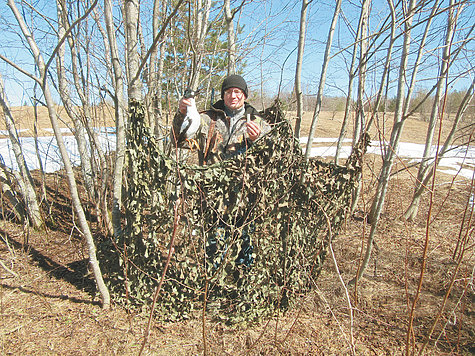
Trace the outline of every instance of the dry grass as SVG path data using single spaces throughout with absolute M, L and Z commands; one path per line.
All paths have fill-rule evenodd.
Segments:
M 422 255 L 426 234 L 426 221 L 429 209 L 429 195 L 424 196 L 419 216 L 413 224 L 399 219 L 409 202 L 413 183 L 412 172 L 403 172 L 392 179 L 377 236 L 377 245 L 367 273 L 355 289 L 349 290 L 354 308 L 354 323 L 351 329 L 344 287 L 340 284 L 330 259 L 326 260 L 323 271 L 313 292 L 300 297 L 296 307 L 287 313 L 247 328 L 233 328 L 208 320 L 204 328 L 199 318 L 173 323 L 154 323 L 144 354 L 163 355 L 193 355 L 205 352 L 211 355 L 245 354 L 256 355 L 336 355 L 349 354 L 350 329 L 353 333 L 356 355 L 391 355 L 404 353 L 410 306 L 414 297 L 422 265 Z M 48 354 L 77 355 L 100 354 L 109 355 L 138 354 L 142 342 L 149 310 L 127 312 L 123 307 L 116 305 L 109 311 L 102 311 L 94 294 L 94 283 L 87 271 L 87 251 L 77 230 L 73 224 L 66 182 L 61 175 L 52 174 L 48 176 L 52 217 L 47 232 L 32 231 L 6 219 L 0 221 L 0 259 L 16 276 L 0 267 L 0 349 L 2 354 Z M 414 342 L 420 347 L 440 308 L 457 266 L 451 257 L 457 241 L 471 183 L 463 178 L 452 181 L 452 177 L 440 173 L 437 178 L 429 229 L 429 248 L 421 295 L 415 311 L 414 326 Z M 474 263 L 473 226 L 471 221 L 471 246 L 466 250 L 441 318 L 435 329 L 434 337 L 438 337 L 437 343 L 432 341 L 426 350 L 426 354 L 473 354 L 475 334 L 474 285 L 470 279 Z M 348 281 L 355 275 L 370 226 L 361 218 L 372 196 L 379 161 L 369 155 L 366 159 L 363 181 L 363 195 L 356 215 L 348 219 L 333 245 L 343 280 Z M 418 142 L 425 132 L 425 124 L 415 120 L 406 122 L 406 135 L 403 140 Z M 339 130 L 339 122 L 322 116 L 316 136 L 333 137 Z
M 38 107 L 36 116 L 32 107 L 25 106 L 23 107 L 15 107 L 11 109 L 17 128 L 22 136 L 30 136 L 34 134 L 35 124 L 37 128 L 39 136 L 46 135 L 51 135 L 51 123 L 49 118 L 47 109 L 44 107 Z M 340 132 L 341 123 L 343 116 L 343 112 L 337 112 L 323 111 L 320 114 L 316 128 L 315 137 L 338 137 Z M 401 140 L 405 142 L 424 143 L 428 123 L 419 119 L 415 116 L 406 120 Z M 379 140 L 389 140 L 393 119 L 393 113 L 380 113 L 377 125 L 373 125 L 370 134 L 372 139 Z M 102 106 L 94 109 L 93 119 L 89 118 L 87 120 L 88 124 L 94 127 L 109 126 L 114 126 L 114 113 L 112 108 L 108 106 Z M 56 107 L 61 128 L 71 127 L 71 120 L 66 114 L 64 107 Z M 311 112 L 306 112 L 303 119 L 301 132 L 301 136 L 307 136 L 309 132 L 311 120 L 313 115 Z M 450 128 L 450 123 L 446 121 L 443 126 L 442 138 L 445 138 Z M 288 112 L 286 116 L 294 125 L 295 119 L 295 112 Z M 5 130 L 5 124 L 3 120 L 0 120 L 0 130 Z M 352 130 L 351 124 L 348 128 L 346 136 L 350 137 Z
M 33 136 L 35 133 L 35 126 L 38 136 L 52 136 L 52 127 L 47 108 L 42 106 L 37 108 L 36 113 L 33 107 L 29 106 L 23 106 L 21 107 L 15 107 L 11 108 L 11 113 L 15 121 L 16 128 L 21 136 Z M 94 111 L 89 118 L 83 118 L 91 127 L 107 127 L 114 126 L 114 113 L 113 108 L 104 105 L 93 109 Z M 72 121 L 66 113 L 64 107 L 59 106 L 54 109 L 56 109 L 57 117 L 61 128 L 72 128 Z M 5 130 L 6 126 L 4 120 L 0 120 L 0 130 Z M 4 135 L 0 135 L 0 137 L 7 137 Z

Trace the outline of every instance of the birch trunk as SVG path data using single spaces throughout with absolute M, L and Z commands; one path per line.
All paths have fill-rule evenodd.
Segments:
M 366 72 L 368 57 L 367 49 L 368 47 L 368 26 L 370 10 L 371 0 L 363 0 L 360 19 L 358 27 L 359 37 L 356 38 L 359 43 L 360 51 L 360 56 L 358 68 L 358 87 L 356 109 L 355 121 L 352 146 L 355 148 L 363 130 L 365 130 L 365 100 Z M 361 180 L 358 180 L 358 184 L 352 194 L 352 204 L 350 210 L 353 213 L 356 208 L 362 185 Z
M 231 12 L 230 0 L 224 0 L 224 12 L 226 25 L 226 29 L 228 38 L 227 48 L 228 52 L 228 56 L 227 75 L 236 74 L 236 41 L 235 36 L 234 25 L 233 21 L 235 12 Z
M 347 96 L 344 115 L 337 143 L 336 151 L 334 159 L 335 164 L 339 164 L 339 160 L 341 151 L 342 144 L 346 134 L 351 108 L 352 102 L 353 84 L 355 77 L 355 65 L 357 56 L 359 39 L 362 37 L 361 34 L 363 31 L 363 20 L 367 11 L 367 7 L 366 3 L 370 3 L 370 1 L 366 0 L 362 5 L 357 31 L 355 38 L 355 42 L 353 46 L 352 57 L 350 64 L 349 71 L 349 76 Z
M 129 100 L 135 100 L 142 101 L 140 74 L 138 71 L 140 63 L 138 35 L 139 11 L 139 0 L 125 0 L 124 11 L 126 46 L 126 62 L 128 82 L 128 96 Z
M 371 0 L 364 0 L 362 4 L 361 17 L 360 15 L 359 27 L 361 27 L 360 33 L 360 37 L 357 39 L 360 44 L 360 56 L 358 68 L 358 86 L 356 111 L 355 124 L 353 134 L 353 146 L 355 146 L 360 137 L 362 130 L 364 130 L 365 122 L 365 96 L 366 74 L 367 63 L 368 31 L 368 26 L 370 10 Z
M 77 93 L 81 99 L 82 104 L 82 108 L 77 109 L 72 102 L 64 67 L 65 59 L 65 46 L 63 43 L 59 48 L 56 58 L 57 66 L 57 73 L 59 88 L 59 93 L 67 114 L 73 122 L 74 128 L 73 133 L 78 146 L 78 152 L 80 157 L 81 165 L 80 165 L 86 189 L 92 201 L 94 201 L 96 197 L 94 181 L 95 174 L 91 164 L 91 152 L 86 139 L 86 130 L 82 120 L 80 110 L 85 110 L 88 106 L 87 100 L 82 92 L 83 88 L 78 88 L 80 80 L 78 77 L 77 64 L 77 54 L 74 47 L 74 42 L 68 34 L 68 40 L 70 49 L 72 68 L 73 74 L 77 89 Z M 61 1 L 56 1 L 57 6 L 58 24 L 58 39 L 64 37 L 69 26 L 67 18 L 67 9 L 62 7 Z
M 375 197 L 374 197 L 370 214 L 368 218 L 372 225 L 370 231 L 366 246 L 365 255 L 361 264 L 355 277 L 350 283 L 357 283 L 364 273 L 368 265 L 371 256 L 376 232 L 385 198 L 390 177 L 391 171 L 404 123 L 403 119 L 405 84 L 406 86 L 406 71 L 410 52 L 411 34 L 411 28 L 413 19 L 416 0 L 410 0 L 404 25 L 404 33 L 401 58 L 399 68 L 396 108 L 394 115 L 394 121 L 389 146 L 385 150 L 383 158 L 383 165 L 379 174 Z
M 425 50 L 425 44 L 432 21 L 432 15 L 436 12 L 438 1 L 433 4 L 432 12 L 426 24 L 421 41 L 418 46 L 418 49 L 407 91 L 407 95 L 404 94 L 405 90 L 405 82 L 401 83 L 401 67 L 399 68 L 398 92 L 396 101 L 395 118 L 393 128 L 391 132 L 390 144 L 385 149 L 383 160 L 383 170 L 387 164 L 389 168 L 388 176 L 390 173 L 399 142 L 405 120 L 409 117 L 408 111 L 411 103 L 412 95 L 415 89 L 416 79 L 422 56 Z M 411 0 L 404 25 L 406 30 L 404 34 L 403 51 L 401 61 L 401 66 L 404 58 L 409 56 L 407 51 L 409 50 L 406 46 L 410 47 L 410 36 L 413 17 L 416 5 L 411 6 L 413 0 Z M 367 219 L 371 222 L 375 221 L 377 205 L 378 205 L 376 197 L 379 195 L 380 184 L 378 183 L 377 193 L 373 201 L 370 213 Z M 408 58 L 406 58 L 404 73 L 404 80 L 406 80 L 405 74 L 407 66 Z M 389 177 L 386 179 L 389 181 Z
M 36 192 L 34 188 L 33 180 L 26 164 L 20 142 L 4 89 L 3 80 L 0 74 L 0 104 L 3 110 L 3 114 L 16 162 L 19 168 L 19 174 L 15 175 L 23 199 L 25 203 L 25 207 L 27 216 L 22 216 L 27 219 L 35 229 L 42 229 L 44 225 Z
M 111 236 L 114 234 L 114 230 L 110 214 L 108 202 L 109 181 L 110 171 L 107 158 L 103 149 L 102 149 L 98 135 L 90 126 L 86 125 L 87 132 L 92 141 L 92 146 L 99 158 L 99 166 L 97 174 L 100 178 L 100 185 L 97 184 L 96 194 L 100 212 L 99 215 L 99 223 L 102 227 L 106 235 Z M 111 51 L 110 48 L 107 34 L 101 23 L 102 19 L 103 13 L 99 13 L 95 7 L 92 13 L 97 28 L 101 34 L 103 41 L 105 50 L 104 53 L 107 73 L 110 78 L 114 79 L 110 56 Z M 97 112 L 93 114 L 89 112 L 86 113 L 86 117 L 99 117 L 105 113 L 102 112 Z M 103 83 L 98 82 L 96 87 L 103 89 Z M 92 109 L 88 105 L 88 110 Z
M 404 218 L 412 222 L 416 218 L 422 192 L 421 188 L 427 174 L 429 166 L 433 166 L 433 162 L 430 157 L 432 153 L 432 145 L 437 121 L 443 113 L 442 103 L 441 103 L 444 80 L 448 74 L 450 57 L 450 51 L 455 28 L 456 17 L 454 13 L 454 0 L 450 0 L 445 41 L 439 73 L 437 85 L 430 116 L 423 155 L 419 167 L 412 200 L 410 205 L 404 214 Z
M 313 139 L 316 126 L 321 108 L 323 95 L 323 91 L 325 84 L 326 78 L 326 74 L 330 58 L 330 54 L 333 37 L 337 21 L 339 16 L 342 0 L 337 0 L 336 3 L 334 12 L 327 38 L 326 48 L 325 51 L 319 85 L 317 93 L 316 102 L 315 108 L 308 137 L 308 140 L 305 153 L 305 159 L 308 160 L 310 155 L 311 149 L 313 145 Z
M 150 58 L 150 81 L 153 123 L 152 128 L 155 134 L 159 136 L 161 132 L 159 130 L 162 117 L 162 87 L 161 83 L 164 65 L 165 49 L 165 42 L 167 37 L 165 33 L 159 46 L 152 46 Z M 164 1 L 154 0 L 152 27 L 153 38 L 157 37 L 159 33 L 159 26 L 164 14 L 167 14 L 167 2 Z M 162 11 L 160 11 L 160 4 L 162 7 Z
M 391 23 L 390 27 L 391 27 L 389 43 L 386 53 L 385 61 L 380 83 L 375 102 L 372 114 L 367 124 L 367 131 L 369 131 L 375 118 L 378 118 L 381 104 L 383 97 L 387 97 L 387 95 L 383 95 L 387 89 L 387 80 L 390 70 L 391 61 L 394 44 L 395 40 L 396 26 L 396 20 L 397 18 L 394 5 L 393 0 L 387 0 L 390 9 Z M 382 140 L 381 135 L 379 140 Z M 377 131 L 380 132 L 380 130 Z
M 100 145 L 98 135 L 87 123 L 87 119 L 92 117 L 91 108 L 88 96 L 87 80 L 80 73 L 82 69 L 77 69 L 81 66 L 77 48 L 80 38 L 74 38 L 70 33 L 67 37 L 70 53 L 74 87 L 81 102 L 81 107 L 77 108 L 72 101 L 69 86 L 64 69 L 65 57 L 65 46 L 61 45 L 58 51 L 57 62 L 57 71 L 60 97 L 68 115 L 71 119 L 74 125 L 73 133 L 77 143 L 81 162 L 81 170 L 87 191 L 91 201 L 95 206 L 96 211 L 100 226 L 104 227 L 107 234 L 111 235 L 113 231 L 106 200 L 104 198 L 106 194 L 107 172 L 107 167 L 105 155 Z M 57 7 L 59 23 L 58 38 L 62 38 L 70 28 L 69 22 L 67 16 L 67 10 L 61 1 L 57 1 Z M 99 172 L 93 163 L 96 152 L 99 157 L 100 165 L 102 169 L 102 174 L 106 176 L 101 178 L 102 186 L 97 188 L 95 182 L 98 182 Z M 100 24 L 97 24 L 101 31 Z M 88 144 L 87 136 L 90 139 Z
M 434 174 L 433 166 L 442 159 L 449 150 L 452 143 L 459 124 L 462 119 L 467 108 L 474 96 L 474 92 L 475 78 L 471 84 L 464 97 L 455 117 L 450 131 L 443 145 L 438 151 L 435 159 L 426 158 L 431 161 L 428 165 L 427 163 L 425 170 L 421 176 L 424 179 L 416 182 L 418 183 L 414 191 L 412 202 L 404 214 L 404 219 L 413 220 L 416 216 L 422 195 L 426 190 L 427 185 Z
M 303 57 L 305 45 L 306 29 L 306 25 L 307 11 L 309 3 L 308 0 L 302 0 L 299 35 L 298 45 L 298 49 L 296 65 L 295 82 L 295 89 L 297 109 L 297 116 L 295 125 L 294 134 L 298 140 L 300 136 L 301 125 L 303 114 L 303 97 L 301 79 Z
M 199 85 L 201 68 L 204 49 L 204 42 L 206 37 L 211 5 L 211 0 L 197 0 L 194 9 L 192 9 L 193 15 L 193 25 L 191 30 L 192 32 L 190 38 L 190 45 L 192 52 L 192 59 L 191 78 L 189 82 L 189 86 L 196 91 Z
M 113 177 L 113 188 L 112 223 L 114 232 L 114 236 L 118 236 L 121 231 L 121 217 L 122 195 L 122 187 L 123 173 L 125 161 L 125 131 L 126 103 L 123 95 L 124 89 L 124 82 L 122 70 L 119 59 L 119 55 L 115 33 L 115 28 L 113 23 L 112 8 L 112 4 L 111 0 L 104 0 L 104 18 L 110 51 L 110 56 L 112 64 L 113 81 L 114 89 L 114 102 L 116 125 L 116 154 Z
M 34 114 L 34 126 L 33 124 L 34 133 L 35 151 L 38 164 L 39 168 L 39 172 L 41 177 L 41 194 L 40 203 L 47 203 L 47 193 L 45 173 L 43 167 L 42 156 L 41 158 L 38 136 L 38 104 L 37 93 L 38 83 L 34 81 L 34 90 L 33 88 L 34 93 L 32 99 L 33 108 Z
M 0 184 L 2 197 L 6 198 L 10 204 L 12 208 L 12 212 L 15 217 L 18 221 L 23 221 L 27 213 L 21 200 L 16 191 L 12 188 L 13 184 L 12 179 L 9 177 L 12 175 L 7 167 L 0 162 Z
M 89 260 L 95 279 L 97 286 L 102 298 L 102 307 L 107 310 L 110 306 L 110 294 L 104 282 L 96 255 L 96 250 L 92 234 L 87 221 L 79 196 L 72 166 L 61 132 L 57 118 L 57 114 L 53 98 L 50 91 L 46 78 L 47 76 L 46 67 L 39 49 L 17 8 L 14 0 L 8 0 L 8 5 L 11 9 L 13 14 L 21 29 L 22 33 L 30 48 L 40 75 L 39 82 L 43 84 L 41 86 L 47 106 L 49 116 L 64 166 L 70 190 L 73 207 L 76 212 L 80 227 L 87 243 L 89 255 Z

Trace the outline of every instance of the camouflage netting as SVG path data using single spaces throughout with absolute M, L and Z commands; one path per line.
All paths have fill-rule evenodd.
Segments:
M 250 150 L 236 158 L 205 167 L 184 165 L 162 154 L 157 141 L 145 125 L 143 106 L 132 102 L 131 123 L 128 134 L 128 170 L 126 213 L 127 224 L 121 237 L 112 244 L 101 244 L 100 252 L 110 289 L 116 300 L 126 299 L 137 305 L 149 304 L 161 277 L 171 243 L 174 250 L 156 308 L 158 318 L 174 320 L 189 316 L 192 311 L 205 307 L 208 315 L 232 323 L 253 321 L 290 305 L 295 296 L 311 288 L 320 271 L 326 254 L 329 237 L 337 232 L 351 203 L 352 193 L 358 183 L 360 168 L 359 162 L 365 147 L 363 143 L 351 156 L 345 168 L 316 160 L 305 162 L 298 142 L 294 139 L 291 127 L 285 120 L 275 125 L 271 131 L 256 142 Z M 253 262 L 249 265 L 235 263 L 243 246 L 243 233 L 251 239 Z M 217 251 L 212 255 L 205 250 L 211 239 L 215 239 Z

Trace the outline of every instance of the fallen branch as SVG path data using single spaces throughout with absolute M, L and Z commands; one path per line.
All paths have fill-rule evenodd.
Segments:
M 0 266 L 1 266 L 10 274 L 15 277 L 18 277 L 18 274 L 11 270 L 0 260 Z

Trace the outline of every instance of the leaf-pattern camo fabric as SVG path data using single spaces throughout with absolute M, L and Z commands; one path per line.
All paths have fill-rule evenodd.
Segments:
M 274 123 L 272 130 L 242 155 L 209 166 L 183 165 L 161 153 L 159 143 L 145 125 L 143 103 L 132 102 L 128 135 L 128 170 L 126 191 L 124 231 L 118 237 L 102 242 L 99 246 L 102 264 L 114 299 L 139 306 L 150 303 L 163 271 L 173 237 L 172 257 L 156 308 L 157 316 L 165 320 L 177 320 L 192 316 L 195 310 L 205 310 L 208 316 L 230 323 L 248 323 L 273 314 L 278 309 L 288 308 L 298 295 L 310 289 L 319 275 L 327 250 L 329 238 L 334 238 L 351 205 L 352 195 L 360 177 L 361 167 L 360 161 L 366 147 L 367 138 L 360 141 L 344 167 L 316 160 L 305 161 L 289 123 L 276 117 L 283 114 L 277 109 L 266 111 L 273 115 L 267 120 Z M 252 246 L 251 263 L 236 263 L 246 243 Z M 213 254 L 209 253 L 209 236 L 217 237 Z M 229 233 L 222 233 L 224 226 Z

